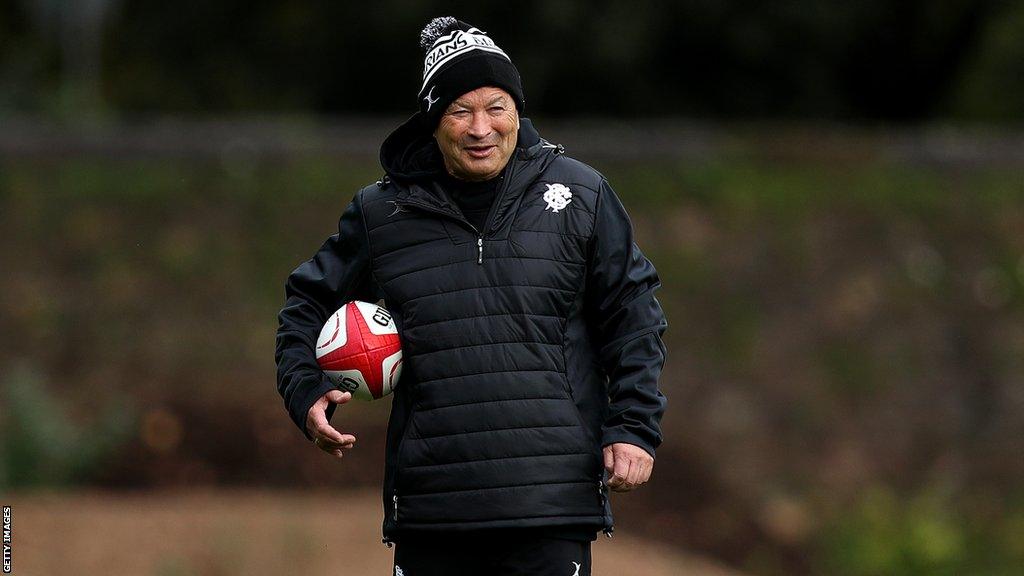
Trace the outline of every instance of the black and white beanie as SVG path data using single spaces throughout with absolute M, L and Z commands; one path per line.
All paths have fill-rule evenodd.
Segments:
M 439 17 L 432 20 L 421 32 L 420 45 L 426 53 L 424 62 L 423 81 L 419 94 L 419 109 L 431 129 L 437 126 L 439 119 L 451 102 L 468 92 L 484 86 L 494 86 L 506 90 L 514 99 L 520 115 L 526 106 L 519 72 L 506 53 L 499 47 L 481 30 L 452 17 Z

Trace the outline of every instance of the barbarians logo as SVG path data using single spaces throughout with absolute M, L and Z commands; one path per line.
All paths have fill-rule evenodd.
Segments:
M 545 210 L 551 209 L 553 213 L 557 213 L 566 207 L 572 199 L 572 194 L 569 188 L 562 184 L 557 183 L 555 184 L 546 184 L 547 190 L 544 194 L 543 198 L 547 203 Z
M 462 55 L 474 50 L 495 53 L 511 61 L 505 52 L 500 48 L 483 31 L 472 27 L 469 31 L 457 30 L 447 35 L 436 38 L 424 60 L 422 92 L 426 87 L 432 76 L 442 68 L 445 64 Z

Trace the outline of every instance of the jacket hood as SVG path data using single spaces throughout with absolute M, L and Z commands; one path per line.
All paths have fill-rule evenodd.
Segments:
M 387 175 L 393 180 L 406 182 L 431 178 L 443 171 L 443 160 L 431 130 L 427 129 L 421 113 L 416 113 L 387 136 L 380 149 L 380 162 Z M 521 117 L 516 149 L 509 161 L 513 161 L 517 157 L 533 157 L 539 150 L 542 144 L 546 144 L 528 118 Z M 556 148 L 553 144 L 548 147 Z

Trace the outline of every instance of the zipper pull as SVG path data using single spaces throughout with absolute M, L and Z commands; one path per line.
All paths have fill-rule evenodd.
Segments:
M 478 249 L 478 264 L 482 264 L 482 251 L 483 243 L 482 236 L 480 236 L 477 243 Z
M 398 520 L 398 497 L 396 492 L 393 496 L 393 518 L 396 523 Z
M 601 505 L 604 506 L 607 504 L 607 498 L 608 498 L 606 490 L 607 489 L 602 477 L 598 483 L 598 489 Z M 613 525 L 604 529 L 603 532 L 608 538 L 612 538 L 612 533 L 614 529 Z

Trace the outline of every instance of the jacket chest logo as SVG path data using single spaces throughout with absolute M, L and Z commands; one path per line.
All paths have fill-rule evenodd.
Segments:
M 554 184 L 546 184 L 548 190 L 544 192 L 543 198 L 547 203 L 545 210 L 551 209 L 553 213 L 557 213 L 568 205 L 572 199 L 572 194 L 570 189 L 562 184 L 556 183 Z

